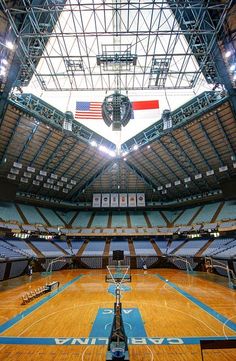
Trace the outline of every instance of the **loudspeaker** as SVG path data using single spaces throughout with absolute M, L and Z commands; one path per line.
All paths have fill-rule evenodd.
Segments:
M 115 260 L 119 261 L 124 260 L 124 251 L 122 250 L 114 250 L 113 253 L 113 260 Z

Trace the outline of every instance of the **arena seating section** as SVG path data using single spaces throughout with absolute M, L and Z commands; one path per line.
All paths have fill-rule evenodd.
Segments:
M 213 229 L 217 227 L 235 227 L 236 201 L 226 201 L 222 206 L 220 202 L 211 203 L 200 206 L 187 208 L 183 210 L 163 211 L 152 210 L 142 211 L 123 211 L 119 212 L 115 211 L 108 212 L 102 211 L 73 211 L 63 212 L 52 209 L 21 204 L 16 205 L 12 203 L 0 202 L 0 227 L 6 226 L 6 227 L 23 227 L 24 230 L 33 230 L 33 228 L 27 229 L 27 227 L 39 226 L 44 227 L 52 233 L 58 233 L 58 226 L 67 233 L 71 232 L 68 227 L 73 230 L 83 229 L 85 233 L 97 233 L 102 232 L 106 229 L 107 233 L 113 233 L 112 228 L 130 228 L 130 234 L 136 229 L 135 233 L 142 233 L 148 229 L 158 227 L 165 233 L 183 231 L 187 226 L 186 231 L 197 227 L 201 228 L 205 226 Z M 85 231 L 86 227 L 91 230 Z
M 186 265 L 182 258 L 187 257 L 193 268 L 197 266 L 196 258 L 212 257 L 226 262 L 236 257 L 236 239 L 235 235 L 236 223 L 235 217 L 236 211 L 236 201 L 225 201 L 196 206 L 183 209 L 171 210 L 131 210 L 121 211 L 113 210 L 105 211 L 73 210 L 65 211 L 23 204 L 17 204 L 4 202 L 0 202 L 0 229 L 13 236 L 0 237 L 0 281 L 5 273 L 10 277 L 16 277 L 22 273 L 31 259 L 42 259 L 42 268 L 46 269 L 51 259 L 61 257 L 62 261 L 54 265 L 54 269 L 59 269 L 70 264 L 69 259 L 76 257 L 80 259 L 80 266 L 91 268 L 99 268 L 104 267 L 104 258 L 112 262 L 112 252 L 117 249 L 124 249 L 125 262 L 130 264 L 133 256 L 135 260 L 135 266 L 140 269 L 144 262 L 151 267 L 158 261 L 158 257 L 163 256 L 177 268 L 185 269 Z M 217 237 L 210 236 L 210 231 L 230 231 L 229 235 Z M 201 233 L 205 235 L 201 238 L 189 238 L 187 233 Z M 8 269 L 7 263 L 12 261 L 12 267 Z M 25 234 L 25 239 L 20 238 L 20 232 Z M 51 239 L 44 239 L 50 235 Z

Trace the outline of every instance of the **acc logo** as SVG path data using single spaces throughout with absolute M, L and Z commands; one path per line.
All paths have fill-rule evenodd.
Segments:
M 103 312 L 101 312 L 105 315 L 110 314 L 114 314 L 114 310 L 110 309 L 103 309 Z M 134 309 L 122 309 L 122 313 L 126 314 L 130 314 L 133 310 Z

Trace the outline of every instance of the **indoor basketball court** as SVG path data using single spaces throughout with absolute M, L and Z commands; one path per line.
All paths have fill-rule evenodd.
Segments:
M 236 0 L 0 0 L 0 361 L 236 361 Z
M 74 360 L 101 361 L 105 359 L 109 334 L 113 317 L 114 292 L 112 284 L 105 282 L 105 270 L 84 270 L 75 270 L 57 271 L 46 277 L 36 274 L 31 279 L 23 277 L 3 282 L 1 296 L 1 337 L 0 360 L 6 360 Z M 121 285 L 124 327 L 127 335 L 130 359 L 139 361 L 150 360 L 167 361 L 172 360 L 201 361 L 200 340 L 209 340 L 236 339 L 236 296 L 235 291 L 228 288 L 225 280 L 218 276 L 191 274 L 181 271 L 165 269 L 143 271 L 139 270 L 131 270 L 132 281 Z M 61 286 L 48 295 L 44 295 L 25 305 L 21 305 L 21 294 L 52 281 L 59 281 Z M 225 361 L 236 359 L 236 351 L 232 349 L 222 350 L 203 350 L 204 360 Z

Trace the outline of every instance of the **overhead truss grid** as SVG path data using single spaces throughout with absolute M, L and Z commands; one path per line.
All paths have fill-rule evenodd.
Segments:
M 229 2 L 225 1 L 214 3 L 203 1 L 187 1 L 185 5 L 179 6 L 179 1 L 116 1 L 103 1 L 95 0 L 77 1 L 73 0 L 33 2 L 22 1 L 16 8 L 7 5 L 7 0 L 0 0 L 17 39 L 18 47 L 18 55 L 24 69 L 24 74 L 33 74 L 43 90 L 87 90 L 132 89 L 181 89 L 193 88 L 201 76 L 202 70 L 209 68 L 210 53 L 223 23 L 226 12 L 229 6 Z M 25 15 L 25 21 L 20 29 L 14 21 L 20 15 Z M 28 85 L 30 78 L 23 79 L 22 73 L 17 85 Z M 208 82 L 208 72 L 203 72 Z M 210 11 L 214 12 L 214 17 L 210 16 Z

